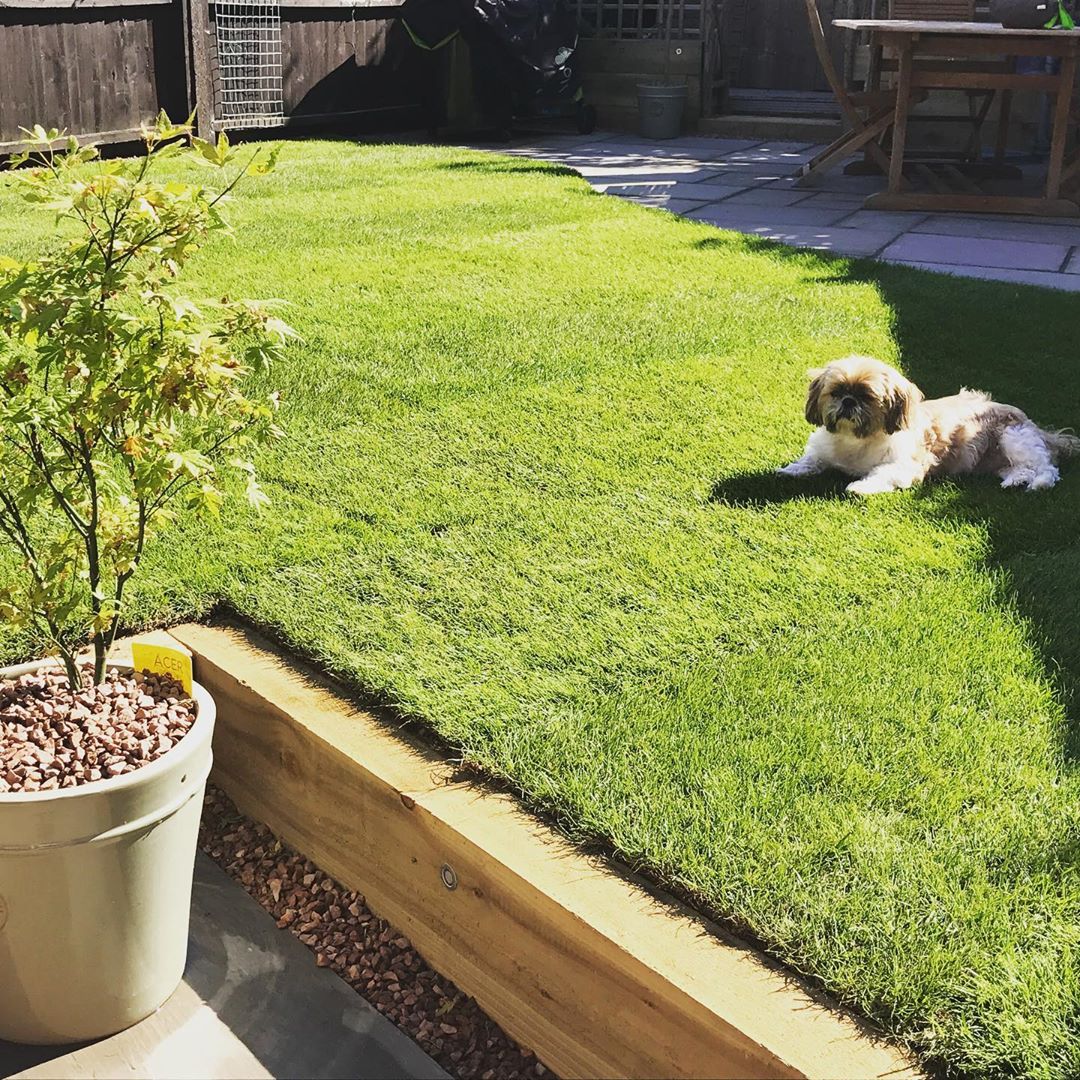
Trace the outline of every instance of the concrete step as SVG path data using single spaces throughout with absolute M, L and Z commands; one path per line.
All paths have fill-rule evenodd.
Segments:
M 713 135 L 729 138 L 794 141 L 814 144 L 830 142 L 841 134 L 842 128 L 840 122 L 824 118 L 800 116 L 774 116 L 739 114 L 729 114 L 724 116 L 698 119 L 695 130 L 698 134 Z

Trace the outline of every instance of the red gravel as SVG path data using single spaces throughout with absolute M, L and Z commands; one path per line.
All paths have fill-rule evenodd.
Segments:
M 41 791 L 72 787 L 136 770 L 160 757 L 187 733 L 195 719 L 194 706 L 179 684 L 169 678 L 148 673 L 123 674 L 110 669 L 105 682 L 70 693 L 65 672 L 51 668 L 20 676 L 0 685 L 0 793 Z
M 527 1077 L 555 1077 L 531 1052 L 518 1046 L 467 996 L 429 967 L 406 938 L 367 909 L 362 895 L 347 890 L 299 854 L 287 847 L 265 826 L 244 818 L 224 793 L 209 786 L 206 796 L 200 838 L 201 849 L 244 887 L 247 892 L 312 951 L 317 965 L 331 968 L 388 1019 L 414 1039 L 446 1071 L 463 1080 L 514 1080 Z

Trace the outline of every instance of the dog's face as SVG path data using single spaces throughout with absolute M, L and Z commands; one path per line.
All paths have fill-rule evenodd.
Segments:
M 805 411 L 807 421 L 817 427 L 823 426 L 831 433 L 848 432 L 859 438 L 866 438 L 882 432 L 892 434 L 910 425 L 915 407 L 922 399 L 922 392 L 892 367 L 871 358 L 854 356 L 833 363 L 822 369 L 812 370 Z

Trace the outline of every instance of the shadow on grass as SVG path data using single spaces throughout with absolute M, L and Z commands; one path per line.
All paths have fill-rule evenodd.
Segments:
M 771 471 L 739 474 L 719 479 L 714 485 L 709 497 L 710 502 L 739 508 L 760 509 L 768 506 L 808 500 L 833 500 L 845 498 L 845 486 L 851 480 L 836 473 L 800 478 L 786 477 Z
M 490 161 L 454 161 L 437 164 L 435 167 L 440 170 L 481 174 L 507 174 L 511 175 L 524 174 L 542 174 L 546 176 L 567 176 L 576 177 L 580 174 L 565 165 L 537 163 L 524 158 L 519 165 L 513 161 L 508 161 L 504 158 L 494 158 Z
M 889 309 L 901 366 L 929 397 L 950 395 L 963 386 L 985 390 L 998 400 L 1018 405 L 1043 427 L 1080 427 L 1080 363 L 1076 355 L 1076 334 L 1062 331 L 1080 323 L 1080 296 L 1029 286 L 967 279 L 853 258 L 812 258 L 823 253 L 795 249 L 750 236 L 726 234 L 695 240 L 697 249 L 741 249 L 801 263 L 806 282 L 827 286 L 872 286 Z M 907 496 L 927 519 L 977 526 L 988 538 L 985 567 L 1002 581 L 1001 603 L 1014 607 L 1025 619 L 1047 675 L 1058 689 L 1068 720 L 1063 749 L 1067 761 L 1080 762 L 1080 532 L 1080 459 L 1062 464 L 1062 481 L 1052 491 L 1035 493 L 1001 489 L 991 478 L 963 477 L 948 483 L 930 483 Z M 844 478 L 824 476 L 793 481 L 767 473 L 732 477 L 716 483 L 713 501 L 747 507 L 762 507 L 798 498 L 835 499 L 841 494 Z

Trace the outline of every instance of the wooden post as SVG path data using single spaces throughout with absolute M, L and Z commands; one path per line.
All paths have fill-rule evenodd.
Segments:
M 910 107 L 913 61 L 914 41 L 909 37 L 902 40 L 899 67 L 899 75 L 892 143 L 888 189 L 889 195 L 896 195 L 902 190 L 904 159 L 908 118 Z
M 209 0 L 190 0 L 190 29 L 195 86 L 196 129 L 201 138 L 213 139 L 213 120 L 215 112 L 214 90 L 211 66 L 211 30 L 209 14 Z
M 1072 97 L 1076 83 L 1077 67 L 1077 55 L 1075 49 L 1062 58 L 1055 108 L 1055 115 L 1048 170 L 1046 197 L 1049 200 L 1056 200 L 1060 193 L 1068 132 Z
M 705 118 L 714 116 L 715 106 L 716 57 L 713 46 L 714 22 L 717 0 L 703 0 L 701 12 L 702 67 L 700 101 L 700 117 Z
M 185 106 L 184 120 L 194 112 L 196 100 L 193 67 L 191 51 L 190 12 L 190 0 L 180 0 L 180 26 L 183 43 L 184 93 Z

